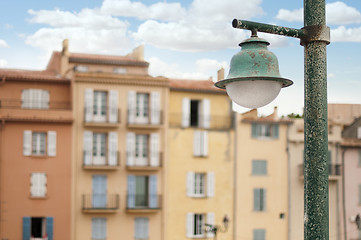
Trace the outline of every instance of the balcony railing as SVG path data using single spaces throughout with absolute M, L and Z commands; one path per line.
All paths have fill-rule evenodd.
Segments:
M 82 207 L 83 211 L 93 212 L 111 212 L 116 210 L 119 209 L 119 195 L 117 194 L 84 194 L 82 197 Z
M 94 170 L 103 169 L 115 169 L 119 167 L 120 165 L 120 151 L 114 152 L 114 160 L 113 158 L 108 156 L 108 150 L 106 150 L 106 155 L 103 157 L 94 157 L 92 152 L 83 151 L 83 168 L 86 169 L 96 169 Z M 86 156 L 90 155 L 90 161 L 86 160 Z
M 203 115 L 198 114 L 197 117 L 193 118 L 190 116 L 188 122 L 189 120 L 189 125 L 188 127 L 200 128 L 217 129 L 231 129 L 233 126 L 233 117 L 231 116 L 226 116 L 212 115 L 208 116 L 209 126 L 205 127 L 203 123 Z M 180 127 L 184 127 L 182 123 L 184 122 L 183 115 L 179 113 L 180 114 L 174 113 L 170 113 L 169 116 L 169 126 L 178 128 Z
M 342 165 L 340 164 L 330 164 L 328 168 L 329 181 L 330 180 L 336 180 L 341 177 L 342 171 Z M 299 170 L 300 178 L 304 179 L 304 165 L 302 164 L 300 165 L 299 166 Z
M 163 152 L 159 152 L 158 155 L 159 156 L 157 160 L 151 160 L 150 154 L 148 154 L 148 157 L 144 159 L 137 159 L 134 155 L 133 157 L 134 161 L 133 162 L 127 161 L 126 166 L 128 170 L 133 170 L 152 171 L 157 170 L 163 166 Z M 130 154 L 128 151 L 126 154 L 127 160 L 128 158 Z
M 127 200 L 126 198 L 127 206 L 127 210 L 157 210 L 161 209 L 161 195 L 157 194 L 135 194 L 131 195 L 127 194 Z
M 69 102 L 55 101 L 33 101 L 31 102 L 27 101 L 25 102 L 21 100 L 13 99 L 0 99 L 0 108 L 5 109 L 34 109 L 55 110 L 71 110 L 71 103 Z
M 105 106 L 105 115 L 103 116 L 98 116 L 93 114 L 93 109 L 93 108 L 90 109 L 84 108 L 84 124 L 92 125 L 103 124 L 116 124 L 120 123 L 121 115 L 121 111 L 119 108 L 109 109 L 109 107 L 107 106 Z M 91 113 L 89 120 L 86 115 L 88 110 L 89 111 L 90 111 L 92 114 Z M 115 119 L 111 119 L 110 114 L 111 111 L 114 116 Z
M 159 117 L 159 121 L 155 121 L 152 117 L 153 114 L 152 110 L 149 110 L 147 115 L 148 116 L 144 117 L 131 116 L 131 112 L 128 108 L 127 114 L 128 112 L 127 122 L 128 126 L 144 126 L 157 127 L 163 124 L 163 118 L 164 120 L 163 112 L 162 110 L 156 111 L 158 112 L 154 114 L 159 114 L 158 119 Z

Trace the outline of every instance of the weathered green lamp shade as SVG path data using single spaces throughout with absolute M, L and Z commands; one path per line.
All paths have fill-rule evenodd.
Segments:
M 274 100 L 278 95 L 281 89 L 281 88 L 289 86 L 293 84 L 291 80 L 280 77 L 278 61 L 275 55 L 267 49 L 269 42 L 254 35 L 251 38 L 247 39 L 240 44 L 241 48 L 240 52 L 233 56 L 231 61 L 229 74 L 226 79 L 216 82 L 215 86 L 219 88 L 226 89 L 228 95 L 234 102 L 241 106 L 249 108 L 258 108 L 266 105 Z

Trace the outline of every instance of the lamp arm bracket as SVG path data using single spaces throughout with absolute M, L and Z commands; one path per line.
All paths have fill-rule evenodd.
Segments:
M 253 31 L 257 31 L 262 32 L 285 36 L 297 38 L 304 38 L 306 34 L 304 30 L 302 29 L 298 29 L 280 26 L 274 25 L 255 22 L 244 20 L 233 19 L 232 24 L 233 28 L 245 29 Z
M 309 26 L 306 26 L 301 29 L 304 31 L 305 35 L 300 38 L 300 43 L 303 47 L 306 43 L 308 43 L 316 41 L 326 42 L 328 45 L 330 42 L 330 28 L 325 25 L 313 25 Z

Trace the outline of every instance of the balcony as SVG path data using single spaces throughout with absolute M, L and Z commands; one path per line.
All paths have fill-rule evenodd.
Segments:
M 120 155 L 119 151 L 113 153 L 111 157 L 107 156 L 101 157 L 94 157 L 92 153 L 91 152 L 83 151 L 83 169 L 88 170 L 115 170 L 119 168 L 120 164 Z M 89 157 L 89 159 L 86 158 Z
M 69 102 L 45 101 L 41 102 L 38 101 L 33 103 L 31 102 L 24 102 L 20 100 L 14 99 L 0 99 L 0 119 L 6 120 L 29 121 L 37 121 L 66 122 L 72 122 L 73 118 L 72 113 L 71 103 Z
M 218 115 L 212 115 L 208 116 L 209 127 L 205 127 L 204 124 L 204 116 L 200 114 L 199 114 L 195 117 L 192 115 L 189 120 L 187 119 L 185 119 L 187 123 L 189 121 L 189 126 L 186 127 L 213 129 L 216 130 L 227 130 L 233 128 L 233 118 L 230 114 L 230 116 L 226 115 L 222 116 Z M 180 113 L 170 113 L 169 116 L 169 127 L 174 128 L 180 128 L 185 127 L 184 124 L 184 116 Z
M 144 128 L 153 129 L 160 128 L 163 124 L 163 120 L 164 116 L 163 115 L 163 111 L 154 112 L 150 111 L 149 110 L 148 116 L 144 117 L 135 116 L 137 115 L 132 111 L 128 109 L 128 111 L 127 124 L 128 128 Z
M 104 108 L 105 115 L 95 115 L 92 108 L 90 109 L 84 108 L 84 126 L 87 127 L 102 127 L 102 128 L 106 127 L 111 128 L 115 128 L 119 125 L 121 117 L 121 113 L 120 109 L 116 108 L 112 109 L 109 109 L 109 107 L 105 106 L 105 110 Z
M 341 179 L 341 175 L 342 173 L 341 168 L 342 170 L 342 165 L 340 164 L 330 164 L 329 167 L 329 174 L 328 172 L 329 177 L 329 181 L 335 181 Z M 304 180 L 304 165 L 302 164 L 300 165 L 299 166 L 299 175 L 300 179 Z
M 127 161 L 126 166 L 127 170 L 132 171 L 157 171 L 161 169 L 163 161 L 163 154 L 164 153 L 160 152 L 157 154 L 154 155 L 157 157 L 153 158 L 151 157 L 140 159 L 135 157 L 134 156 L 132 161 L 129 160 L 129 156 L 130 156 L 129 152 L 127 152 Z
M 119 195 L 117 194 L 84 194 L 82 197 L 82 211 L 85 213 L 115 213 L 119 208 Z
M 161 208 L 161 195 L 157 195 L 149 194 L 150 195 L 142 194 L 137 194 L 131 195 L 127 194 L 127 204 L 126 211 L 129 213 L 154 213 L 158 212 Z

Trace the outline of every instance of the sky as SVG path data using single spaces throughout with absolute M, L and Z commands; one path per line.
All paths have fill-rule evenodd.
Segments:
M 171 78 L 203 80 L 211 78 L 216 81 L 218 70 L 223 66 L 227 76 L 231 57 L 240 51 L 238 44 L 250 36 L 250 31 L 232 28 L 231 22 L 235 18 L 295 28 L 303 28 L 303 1 L 275 0 L 177 0 L 146 0 L 142 1 L 122 0 L 1 0 L 0 4 L 0 68 L 8 68 L 34 70 L 44 70 L 52 52 L 61 50 L 63 39 L 69 39 L 69 52 L 115 55 L 126 55 L 139 45 L 144 45 L 145 60 L 150 63 L 149 74 L 153 76 L 163 76 Z M 330 1 L 326 0 L 326 21 L 331 30 L 331 44 L 327 46 L 328 82 L 328 103 L 348 103 L 361 104 L 361 0 Z M 267 34 L 259 33 L 260 37 L 267 39 L 271 44 L 269 49 L 277 55 L 282 77 L 290 79 L 294 82 L 292 86 L 282 89 L 275 101 L 259 109 L 261 116 L 272 113 L 274 106 L 278 106 L 278 113 L 283 116 L 292 113 L 302 114 L 304 101 L 303 58 L 304 50 L 297 39 Z M 235 107 L 237 111 L 244 112 L 250 109 Z

